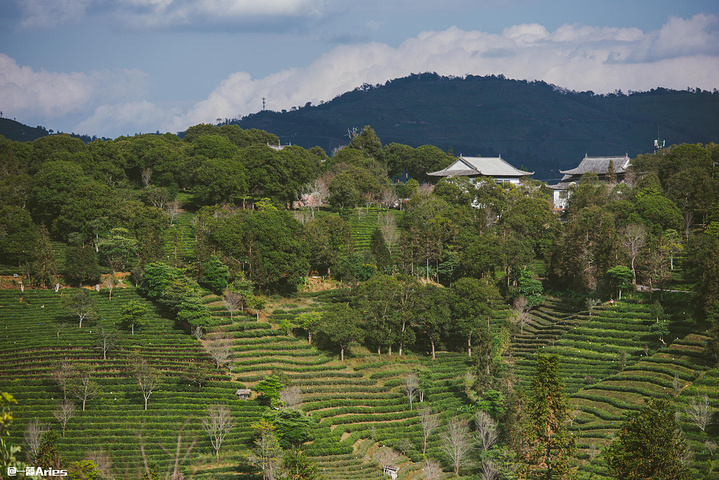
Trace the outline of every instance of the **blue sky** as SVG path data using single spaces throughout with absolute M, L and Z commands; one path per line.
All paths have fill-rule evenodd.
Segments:
M 543 80 L 568 89 L 605 92 L 646 90 L 657 87 L 719 89 L 719 3 L 715 0 L 606 0 L 602 2 L 579 0 L 193 0 L 0 0 L 0 109 L 5 117 L 62 131 L 112 137 L 143 132 L 178 132 L 194 124 L 258 112 L 266 96 L 268 109 L 277 110 L 327 101 L 364 83 L 375 84 L 413 73 L 432 71 L 449 76 L 503 74 L 510 78 Z

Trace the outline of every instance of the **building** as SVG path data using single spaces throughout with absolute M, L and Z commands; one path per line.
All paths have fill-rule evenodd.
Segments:
M 467 157 L 461 156 L 450 165 L 442 170 L 434 172 L 428 172 L 428 176 L 439 177 L 443 177 L 464 176 L 472 178 L 481 177 L 491 177 L 498 183 L 506 183 L 519 184 L 521 177 L 533 175 L 534 172 L 529 172 L 517 169 L 505 161 L 501 157 Z
M 626 153 L 624 156 L 616 156 L 594 157 L 585 156 L 576 168 L 564 171 L 560 170 L 563 176 L 559 183 L 548 186 L 554 190 L 553 200 L 555 209 L 562 210 L 566 207 L 568 198 L 567 194 L 562 195 L 570 186 L 577 183 L 583 174 L 588 173 L 596 173 L 601 181 L 606 181 L 611 165 L 617 182 L 622 181 L 627 170 L 629 169 L 631 161 Z

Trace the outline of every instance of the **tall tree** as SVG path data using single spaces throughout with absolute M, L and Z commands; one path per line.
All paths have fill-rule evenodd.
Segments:
M 158 388 L 161 383 L 162 379 L 160 372 L 156 369 L 150 366 L 146 360 L 136 356 L 132 361 L 131 367 L 133 376 L 139 387 L 144 399 L 144 410 L 147 410 L 148 401 L 152 393 Z
M 344 353 L 351 342 L 361 341 L 364 337 L 364 331 L 360 323 L 361 315 L 345 303 L 339 303 L 333 305 L 324 312 L 322 318 L 322 330 L 327 336 L 330 341 L 338 345 L 340 349 L 340 355 L 341 361 L 344 361 Z
M 532 393 L 527 403 L 527 420 L 523 428 L 523 436 L 527 449 L 524 453 L 524 470 L 530 477 L 539 479 L 570 478 L 573 471 L 571 460 L 575 450 L 575 439 L 568 430 L 566 423 L 570 414 L 569 402 L 564 392 L 564 385 L 559 372 L 559 361 L 557 356 L 538 355 L 536 363 L 536 370 L 532 379 Z
M 97 313 L 97 309 L 95 299 L 84 289 L 80 289 L 66 300 L 65 306 L 71 313 L 79 319 L 79 328 L 81 328 L 84 320 L 93 318 Z
M 205 432 L 209 435 L 212 446 L 215 450 L 216 454 L 216 461 L 219 462 L 219 454 L 221 446 L 225 438 L 234 427 L 235 423 L 228 406 L 216 404 L 210 406 L 207 410 L 206 417 L 202 417 L 202 425 Z
M 446 455 L 450 458 L 453 466 L 455 475 L 459 475 L 459 470 L 468 460 L 468 455 L 472 448 L 472 442 L 471 435 L 467 421 L 459 418 L 451 418 L 445 430 L 441 435 L 442 443 L 442 449 Z
M 92 379 L 93 371 L 91 367 L 85 364 L 77 364 L 75 367 L 75 371 L 70 383 L 70 390 L 74 396 L 82 402 L 82 410 L 85 412 L 86 402 L 96 397 L 99 393 L 100 389 L 99 384 Z
M 122 309 L 121 314 L 122 324 L 126 327 L 130 327 L 132 335 L 134 335 L 135 326 L 139 327 L 144 326 L 146 322 L 145 317 L 148 311 L 147 307 L 139 302 L 131 299 Z
M 675 410 L 669 399 L 653 399 L 640 410 L 627 413 L 616 437 L 607 450 L 605 455 L 610 472 L 618 478 L 629 480 L 642 480 L 650 478 L 654 480 L 687 480 L 692 477 L 686 462 L 688 450 L 686 442 L 676 422 Z

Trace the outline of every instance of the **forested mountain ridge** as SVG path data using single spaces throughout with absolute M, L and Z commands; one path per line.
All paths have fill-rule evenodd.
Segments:
M 74 477 L 173 479 L 297 478 L 372 479 L 387 465 L 400 467 L 400 477 L 532 479 L 546 477 L 617 479 L 640 463 L 642 479 L 674 471 L 676 479 L 713 478 L 718 430 L 711 419 L 719 404 L 719 186 L 717 145 L 677 145 L 635 158 L 622 183 L 609 172 L 604 179 L 588 173 L 571 189 L 565 212 L 555 212 L 546 184 L 526 178 L 519 185 L 497 184 L 491 179 L 444 178 L 433 184 L 393 183 L 391 178 L 404 171 L 421 180 L 454 160 L 437 146 L 384 145 L 371 127 L 365 127 L 330 157 L 320 148 L 278 147 L 277 135 L 230 125 L 196 125 L 184 135 L 143 135 L 86 143 L 66 135 L 51 135 L 26 143 L 0 138 L 0 381 L 3 409 L 16 417 L 0 416 L 0 475 L 7 464 L 64 465 Z M 630 427 L 647 422 L 663 429 L 636 435 Z
M 515 166 L 536 172 L 534 178 L 558 181 L 560 169 L 574 168 L 584 156 L 622 155 L 626 153 L 631 157 L 650 151 L 657 134 L 669 144 L 719 142 L 719 94 L 700 90 L 676 91 L 660 88 L 647 92 L 596 95 L 591 92 L 572 92 L 541 82 L 511 80 L 500 76 L 451 78 L 429 73 L 388 81 L 383 85 L 362 87 L 317 106 L 307 106 L 283 112 L 262 111 L 231 122 L 246 128 L 258 128 L 276 134 L 284 145 L 290 143 L 308 148 L 317 145 L 330 152 L 336 147 L 347 143 L 347 130 L 370 124 L 384 142 L 406 144 L 415 147 L 427 144 L 434 145 L 446 151 L 451 147 L 455 155 L 482 156 L 501 156 Z

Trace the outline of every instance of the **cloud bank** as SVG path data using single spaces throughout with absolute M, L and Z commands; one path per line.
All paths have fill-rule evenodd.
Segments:
M 390 79 L 427 71 L 452 76 L 502 74 L 509 78 L 545 81 L 572 90 L 605 93 L 617 90 L 638 91 L 661 87 L 682 89 L 698 87 L 709 91 L 719 87 L 719 16 L 700 14 L 688 19 L 671 17 L 659 31 L 646 32 L 633 28 L 594 27 L 574 24 L 564 25 L 551 32 L 539 24 L 514 25 L 499 33 L 461 30 L 457 28 L 425 32 L 394 47 L 378 42 L 337 46 L 305 67 L 288 69 L 260 78 L 253 78 L 247 72 L 236 72 L 223 79 L 207 98 L 186 109 L 154 104 L 147 96 L 147 75 L 137 71 L 74 73 L 52 73 L 19 66 L 11 58 L 0 54 L 0 105 L 19 117 L 23 111 L 53 119 L 77 111 L 88 112 L 81 121 L 73 123 L 74 131 L 111 137 L 142 131 L 181 131 L 196 123 L 213 123 L 219 118 L 233 118 L 259 111 L 266 96 L 268 109 L 278 110 L 325 101 L 363 84 L 380 84 Z M 153 11 L 178 0 L 121 0 Z M 303 3 L 322 4 L 308 0 L 277 0 L 274 4 L 290 11 Z M 224 0 L 207 0 L 203 5 L 221 5 Z
M 694 87 L 710 90 L 719 87 L 719 17 L 701 14 L 690 19 L 670 18 L 661 30 L 647 33 L 635 28 L 592 27 L 581 25 L 565 25 L 552 32 L 538 24 L 525 24 L 509 27 L 499 34 L 453 29 L 425 32 L 395 48 L 379 43 L 340 46 L 319 58 L 306 68 L 287 70 L 256 80 L 243 71 L 230 75 L 204 100 L 166 125 L 169 130 L 179 130 L 200 122 L 211 122 L 218 118 L 230 118 L 258 111 L 262 97 L 267 97 L 267 109 L 277 110 L 329 100 L 364 83 L 375 84 L 412 73 L 431 72 L 453 76 L 502 74 L 510 78 L 545 81 L 571 90 L 607 93 L 618 89 L 639 91 L 659 87 L 678 89 Z
M 21 16 L 20 27 L 25 28 L 39 28 L 78 22 L 88 15 L 97 18 L 109 18 L 117 25 L 134 29 L 178 27 L 190 26 L 196 28 L 235 24 L 241 26 L 261 19 L 289 17 L 296 18 L 322 16 L 328 0 L 112 0 L 16 0 Z

